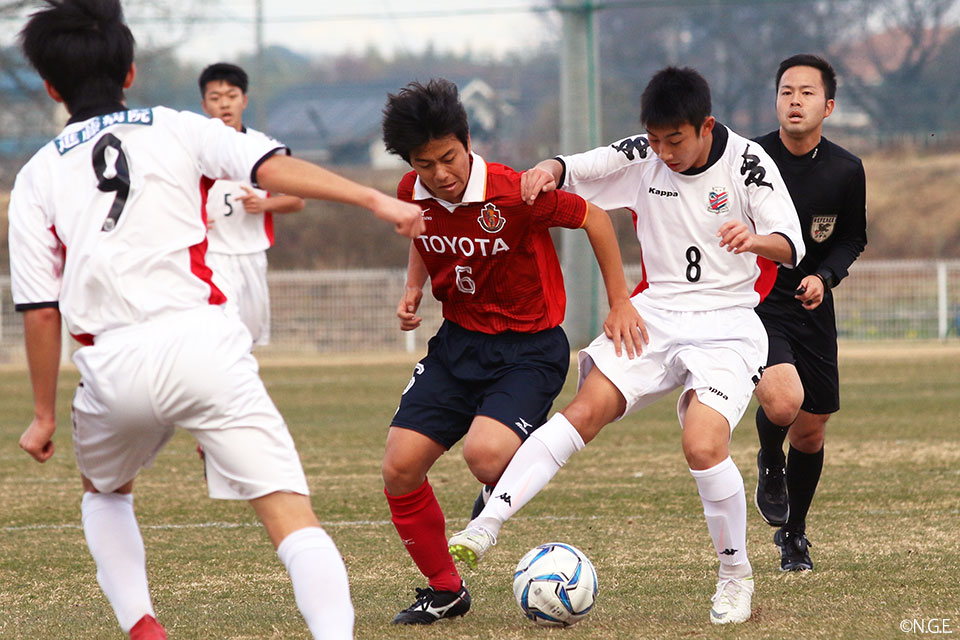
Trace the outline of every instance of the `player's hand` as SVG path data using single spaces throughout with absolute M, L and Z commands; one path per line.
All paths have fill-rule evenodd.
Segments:
M 720 228 L 717 235 L 720 239 L 719 246 L 725 247 L 727 251 L 736 254 L 752 251 L 756 244 L 756 235 L 750 232 L 744 222 L 731 220 L 724 223 Z
M 526 204 L 532 205 L 538 195 L 542 192 L 548 192 L 556 189 L 560 172 L 562 168 L 557 160 L 549 159 L 540 162 L 535 166 L 521 174 L 521 197 Z
M 396 233 L 411 238 L 415 238 L 423 234 L 425 230 L 425 225 L 420 207 L 411 203 L 404 202 L 379 193 L 383 197 L 378 197 L 371 209 L 378 218 L 394 224 Z
M 236 198 L 243 204 L 244 210 L 248 213 L 265 213 L 265 200 L 259 196 L 249 187 L 245 185 L 240 185 L 241 189 L 245 190 L 245 194 Z
M 613 304 L 603 326 L 605 335 L 613 342 L 616 354 L 619 358 L 625 348 L 628 358 L 632 359 L 642 353 L 643 346 L 649 342 L 649 337 L 643 319 L 628 298 Z
M 397 312 L 397 316 L 400 320 L 400 327 L 402 331 L 410 331 L 419 327 L 422 322 L 422 317 L 417 316 L 416 313 L 421 302 L 423 293 L 422 288 L 418 287 L 407 286 L 403 296 L 398 305 Z
M 822 303 L 825 291 L 824 283 L 818 275 L 811 275 L 805 277 L 801 282 L 798 291 L 801 287 L 804 290 L 802 294 L 795 295 L 795 298 L 801 302 L 804 309 L 811 310 L 816 308 Z
M 208 218 L 206 222 L 206 229 L 209 231 L 214 226 L 215 222 L 215 220 L 211 219 Z
M 36 417 L 20 437 L 19 446 L 40 463 L 47 461 L 54 453 L 54 444 L 51 440 L 56 428 L 54 419 L 43 419 Z

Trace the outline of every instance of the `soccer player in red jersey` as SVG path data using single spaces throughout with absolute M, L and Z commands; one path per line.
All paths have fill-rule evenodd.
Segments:
M 520 174 L 501 164 L 489 163 L 472 151 L 466 114 L 453 83 L 438 78 L 425 85 L 414 82 L 388 98 L 383 120 L 385 146 L 413 166 L 398 185 L 398 198 L 420 205 L 427 230 L 411 243 L 406 288 L 396 310 L 403 330 L 413 330 L 422 322 L 416 313 L 429 275 L 434 296 L 442 303 L 444 323 L 429 343 L 427 355 L 417 364 L 389 428 L 382 468 L 386 495 L 394 524 L 406 549 L 428 581 L 428 588 L 418 589 L 416 602 L 393 618 L 394 624 L 429 624 L 439 619 L 464 615 L 470 608 L 470 597 L 447 549 L 444 517 L 426 475 L 436 460 L 463 437 L 465 461 L 475 477 L 486 485 L 494 484 L 520 445 L 544 419 L 564 383 L 569 365 L 569 345 L 561 327 L 566 301 L 560 264 L 548 229 L 555 226 L 586 231 L 601 269 L 610 307 L 603 330 L 629 358 L 639 352 L 646 333 L 638 313 L 631 306 L 614 229 L 606 212 L 573 194 L 555 190 L 529 205 L 520 198 Z

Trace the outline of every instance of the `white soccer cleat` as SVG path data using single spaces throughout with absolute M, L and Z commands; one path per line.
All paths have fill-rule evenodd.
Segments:
M 448 542 L 449 551 L 453 558 L 464 562 L 472 568 L 476 568 L 478 563 L 489 549 L 496 544 L 496 539 L 490 532 L 481 527 L 470 527 L 451 536 Z
M 710 620 L 714 624 L 743 623 L 751 617 L 751 602 L 754 589 L 754 581 L 751 577 L 744 579 L 722 579 L 718 582 L 716 592 L 712 598 L 713 604 L 710 611 Z

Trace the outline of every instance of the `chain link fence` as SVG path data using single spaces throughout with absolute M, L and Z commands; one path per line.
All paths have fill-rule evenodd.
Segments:
M 271 344 L 255 351 L 260 358 L 292 358 L 331 355 L 416 354 L 425 352 L 426 343 L 442 322 L 439 305 L 428 292 L 421 305 L 422 327 L 415 332 L 401 332 L 394 313 L 406 282 L 404 269 L 382 270 L 316 271 L 276 271 L 270 273 L 272 312 Z M 840 340 L 881 341 L 957 340 L 960 329 L 960 260 L 943 261 L 865 260 L 854 263 L 850 276 L 834 291 Z M 0 277 L 0 363 L 21 364 L 25 362 L 22 321 L 14 311 L 8 277 Z M 627 282 L 632 285 L 641 278 L 641 265 L 626 265 Z M 65 342 L 69 351 L 77 346 L 68 338 Z M 605 310 L 604 297 L 597 308 Z

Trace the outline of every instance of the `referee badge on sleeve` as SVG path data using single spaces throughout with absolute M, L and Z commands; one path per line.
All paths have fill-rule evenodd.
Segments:
M 824 215 L 822 216 L 813 216 L 811 225 L 810 233 L 813 240 L 818 243 L 822 243 L 830 237 L 834 231 L 837 215 Z

